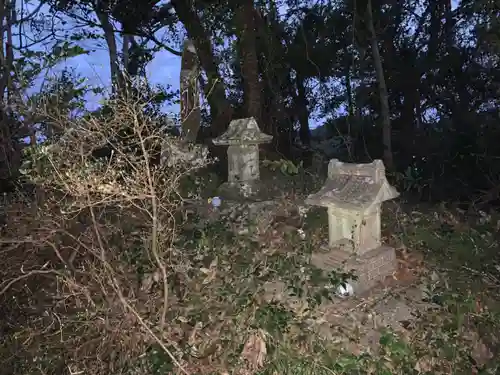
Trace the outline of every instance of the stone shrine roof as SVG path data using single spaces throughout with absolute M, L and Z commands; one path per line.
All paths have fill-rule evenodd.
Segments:
M 309 196 L 306 200 L 306 204 L 328 207 L 336 207 L 348 210 L 359 211 L 364 211 L 384 201 L 396 198 L 399 194 L 388 182 L 385 177 L 383 166 L 380 161 L 376 161 L 370 164 L 344 164 L 334 159 L 330 162 L 329 169 L 329 176 L 324 186 L 316 193 Z
M 245 145 L 267 143 L 271 142 L 273 136 L 263 133 L 259 128 L 254 117 L 234 120 L 230 123 L 227 131 L 217 138 L 211 141 L 216 145 Z

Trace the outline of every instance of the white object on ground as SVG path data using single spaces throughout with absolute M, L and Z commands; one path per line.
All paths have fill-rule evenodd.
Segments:
M 336 292 L 339 297 L 348 297 L 354 295 L 354 291 L 352 285 L 346 282 L 338 286 Z

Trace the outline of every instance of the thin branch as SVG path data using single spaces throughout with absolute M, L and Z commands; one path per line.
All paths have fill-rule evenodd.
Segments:
M 135 30 L 134 34 L 128 33 L 130 35 L 141 37 L 145 38 L 155 43 L 169 52 L 177 56 L 182 56 L 182 51 L 178 51 L 167 45 L 159 40 L 155 37 L 154 33 L 150 33 L 139 30 Z M 94 27 L 102 29 L 104 27 L 98 23 L 72 13 L 69 17 L 84 23 L 88 26 Z M 124 34 L 124 31 L 117 28 L 110 24 L 110 30 L 116 33 Z
M 34 275 L 41 274 L 54 274 L 61 275 L 60 273 L 54 270 L 32 270 L 27 273 L 17 277 L 9 281 L 0 291 L 0 296 L 1 296 L 6 293 L 9 288 L 14 284 L 20 281 L 30 277 Z

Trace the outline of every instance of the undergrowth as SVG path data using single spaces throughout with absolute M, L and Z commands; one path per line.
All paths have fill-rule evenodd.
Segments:
M 204 159 L 182 158 L 168 168 L 156 161 L 160 149 L 183 149 L 178 140 L 161 134 L 154 120 L 143 116 L 140 103 L 117 101 L 110 103 L 112 116 L 90 117 L 69 124 L 64 118 L 54 119 L 64 131 L 59 139 L 30 150 L 25 167 L 26 176 L 35 186 L 36 194 L 11 196 L 4 204 L 7 216 L 6 235 L 1 239 L 3 263 L 0 286 L 2 343 L 0 347 L 1 373 L 10 374 L 230 374 L 428 374 L 495 373 L 497 369 L 499 316 L 497 218 L 481 216 L 475 221 L 450 210 L 391 207 L 384 217 L 386 240 L 407 255 L 423 254 L 425 266 L 418 276 L 427 307 L 407 328 L 397 331 L 381 327 L 377 350 L 362 347 L 352 352 L 339 341 L 324 338 L 316 329 L 322 321 L 315 308 L 332 301 L 335 286 L 356 275 L 321 272 L 310 265 L 309 256 L 327 239 L 325 215 L 321 210 L 292 211 L 289 197 L 275 201 L 282 213 L 269 222 L 250 222 L 251 230 L 235 233 L 235 218 L 229 215 L 210 221 L 188 209 L 190 201 L 204 202 L 209 195 L 197 171 L 209 162 Z M 283 285 L 284 299 L 269 298 L 269 286 Z M 294 227 L 275 218 L 286 219 L 293 215 L 299 224 Z M 96 157 L 95 149 L 109 148 L 104 157 Z

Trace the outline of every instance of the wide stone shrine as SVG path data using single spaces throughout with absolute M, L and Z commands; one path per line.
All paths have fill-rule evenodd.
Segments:
M 253 195 L 259 190 L 260 170 L 259 161 L 259 144 L 272 142 L 273 136 L 261 132 L 254 117 L 249 118 L 232 120 L 227 131 L 219 137 L 213 140 L 214 145 L 228 146 L 227 154 L 228 156 L 228 181 L 223 188 L 239 191 L 237 192 L 246 197 Z
M 339 270 L 346 272 L 353 271 L 358 280 L 350 282 L 356 294 L 369 290 L 396 270 L 396 262 L 395 249 L 381 244 L 381 206 L 382 202 L 398 197 L 399 193 L 386 180 L 384 163 L 380 159 L 366 164 L 359 164 L 343 163 L 336 159 L 331 159 L 328 166 L 328 176 L 325 184 L 318 193 L 309 196 L 306 200 L 307 204 L 326 207 L 328 211 L 329 239 L 329 246 L 321 251 L 313 253 L 311 261 L 313 265 L 328 271 Z

